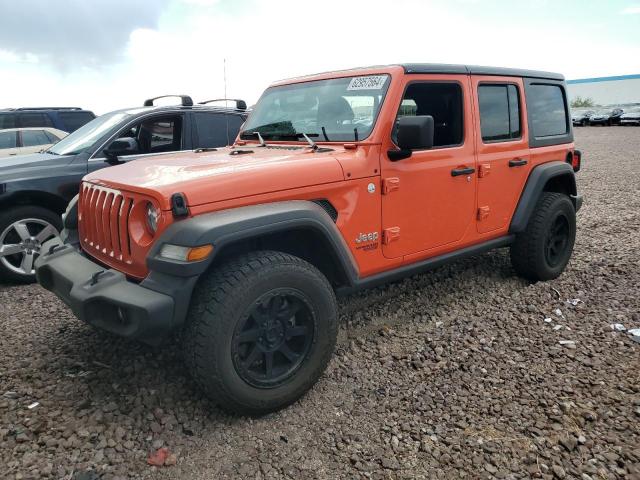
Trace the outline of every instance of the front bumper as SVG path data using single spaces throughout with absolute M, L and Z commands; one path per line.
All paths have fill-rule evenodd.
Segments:
M 44 244 L 35 265 L 38 282 L 45 288 L 53 292 L 67 304 L 78 318 L 93 326 L 124 337 L 142 340 L 148 343 L 157 343 L 172 330 L 175 324 L 174 320 L 176 307 L 174 297 L 130 281 L 120 272 L 104 268 L 81 254 L 71 245 L 62 243 L 60 239 L 53 239 Z

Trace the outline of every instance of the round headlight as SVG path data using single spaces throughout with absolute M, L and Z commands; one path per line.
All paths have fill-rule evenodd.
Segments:
M 147 203 L 146 216 L 147 225 L 151 233 L 155 234 L 157 230 L 159 217 L 160 217 L 160 212 L 151 202 Z

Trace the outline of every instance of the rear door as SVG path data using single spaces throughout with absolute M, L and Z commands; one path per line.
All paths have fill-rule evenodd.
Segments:
M 0 157 L 15 156 L 19 154 L 19 150 L 17 140 L 17 131 L 0 131 Z
M 226 146 L 232 144 L 237 136 L 241 126 L 244 122 L 244 118 L 238 115 L 220 112 L 193 112 L 192 114 L 194 141 L 194 148 L 217 148 Z
M 478 111 L 476 118 L 476 147 L 478 154 L 478 198 L 477 229 L 478 233 L 499 232 L 507 229 L 531 167 L 524 97 L 524 87 L 522 79 L 513 77 L 494 77 L 472 76 L 472 87 Z

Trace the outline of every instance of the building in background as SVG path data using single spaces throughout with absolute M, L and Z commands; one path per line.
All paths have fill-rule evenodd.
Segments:
M 640 74 L 630 75 L 567 80 L 569 99 L 571 101 L 577 97 L 584 99 L 589 98 L 593 100 L 594 104 L 599 105 L 629 104 L 640 103 Z

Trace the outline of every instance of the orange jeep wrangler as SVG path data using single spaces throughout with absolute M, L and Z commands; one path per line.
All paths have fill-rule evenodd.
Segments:
M 65 215 L 63 236 L 46 243 L 36 264 L 38 282 L 64 300 L 82 321 L 125 337 L 156 343 L 171 332 L 182 331 L 187 367 L 204 392 L 222 407 L 246 414 L 261 414 L 285 407 L 298 399 L 318 380 L 332 356 L 338 333 L 336 295 L 399 279 L 463 257 L 509 245 L 514 272 L 532 281 L 554 279 L 564 270 L 572 253 L 576 231 L 576 212 L 581 206 L 574 173 L 580 168 L 581 154 L 575 149 L 563 75 L 545 72 L 456 65 L 406 64 L 333 72 L 277 82 L 265 91 L 231 148 L 197 150 L 132 162 L 87 175 Z

